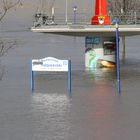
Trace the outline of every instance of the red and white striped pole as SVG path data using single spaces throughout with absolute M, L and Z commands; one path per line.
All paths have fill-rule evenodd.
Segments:
M 92 17 L 91 22 L 92 25 L 106 25 L 110 24 L 110 19 L 108 15 L 107 14 L 107 4 L 106 0 L 96 0 L 95 3 L 95 15 Z

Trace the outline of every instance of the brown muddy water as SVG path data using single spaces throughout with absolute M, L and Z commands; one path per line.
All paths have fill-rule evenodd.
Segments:
M 3 78 L 0 82 L 0 140 L 139 140 L 140 136 L 140 78 L 140 41 L 139 36 L 130 38 L 126 38 L 126 62 L 121 64 L 121 96 L 117 95 L 115 69 L 96 69 L 92 71 L 86 71 L 84 65 L 84 38 L 78 38 L 45 34 L 33 33 L 28 30 L 21 30 L 17 31 L 1 31 L 2 39 L 11 40 L 17 40 L 17 47 L 10 50 L 5 56 L 0 59 L 5 68 L 5 73 Z M 35 92 L 31 95 L 30 88 L 30 60 L 34 58 L 38 59 L 51 56 L 61 59 L 71 59 L 72 63 L 72 97 L 67 97 L 67 77 L 66 73 L 44 74 L 35 75 Z

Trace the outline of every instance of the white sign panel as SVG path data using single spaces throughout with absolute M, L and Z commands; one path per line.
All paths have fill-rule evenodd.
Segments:
M 32 71 L 68 71 L 68 60 L 60 60 L 53 57 L 45 57 L 47 58 L 39 59 L 33 59 L 32 62 Z

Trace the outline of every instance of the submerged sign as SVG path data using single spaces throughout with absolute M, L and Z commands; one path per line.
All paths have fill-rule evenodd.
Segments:
M 33 59 L 31 62 L 31 88 L 32 92 L 34 89 L 34 72 L 38 71 L 42 72 L 40 71 L 60 72 L 67 72 L 68 74 L 68 93 L 70 97 L 71 93 L 71 61 L 69 60 L 63 60 L 57 59 L 53 57 L 45 57 L 47 58 L 39 59 Z
M 32 60 L 32 70 L 35 71 L 68 71 L 68 60 L 63 60 L 57 59 L 53 57 L 45 57 L 47 58 L 40 59 L 36 59 Z

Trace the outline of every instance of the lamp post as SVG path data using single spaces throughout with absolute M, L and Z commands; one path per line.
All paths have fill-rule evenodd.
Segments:
M 74 24 L 76 24 L 76 16 L 77 6 L 73 6 L 74 18 Z
M 53 5 L 52 10 L 52 14 L 51 21 L 52 19 L 52 24 L 54 24 L 54 17 L 55 9 Z
M 116 33 L 116 55 L 117 69 L 117 84 L 118 94 L 119 96 L 121 91 L 120 88 L 120 65 L 119 52 L 119 29 L 118 31 L 119 27 L 119 24 L 120 20 L 119 19 L 115 19 L 113 22 L 115 23 Z
M 66 0 L 66 4 L 65 2 L 66 6 L 65 4 L 66 8 L 65 15 L 65 21 L 67 25 L 68 19 L 68 1 Z

